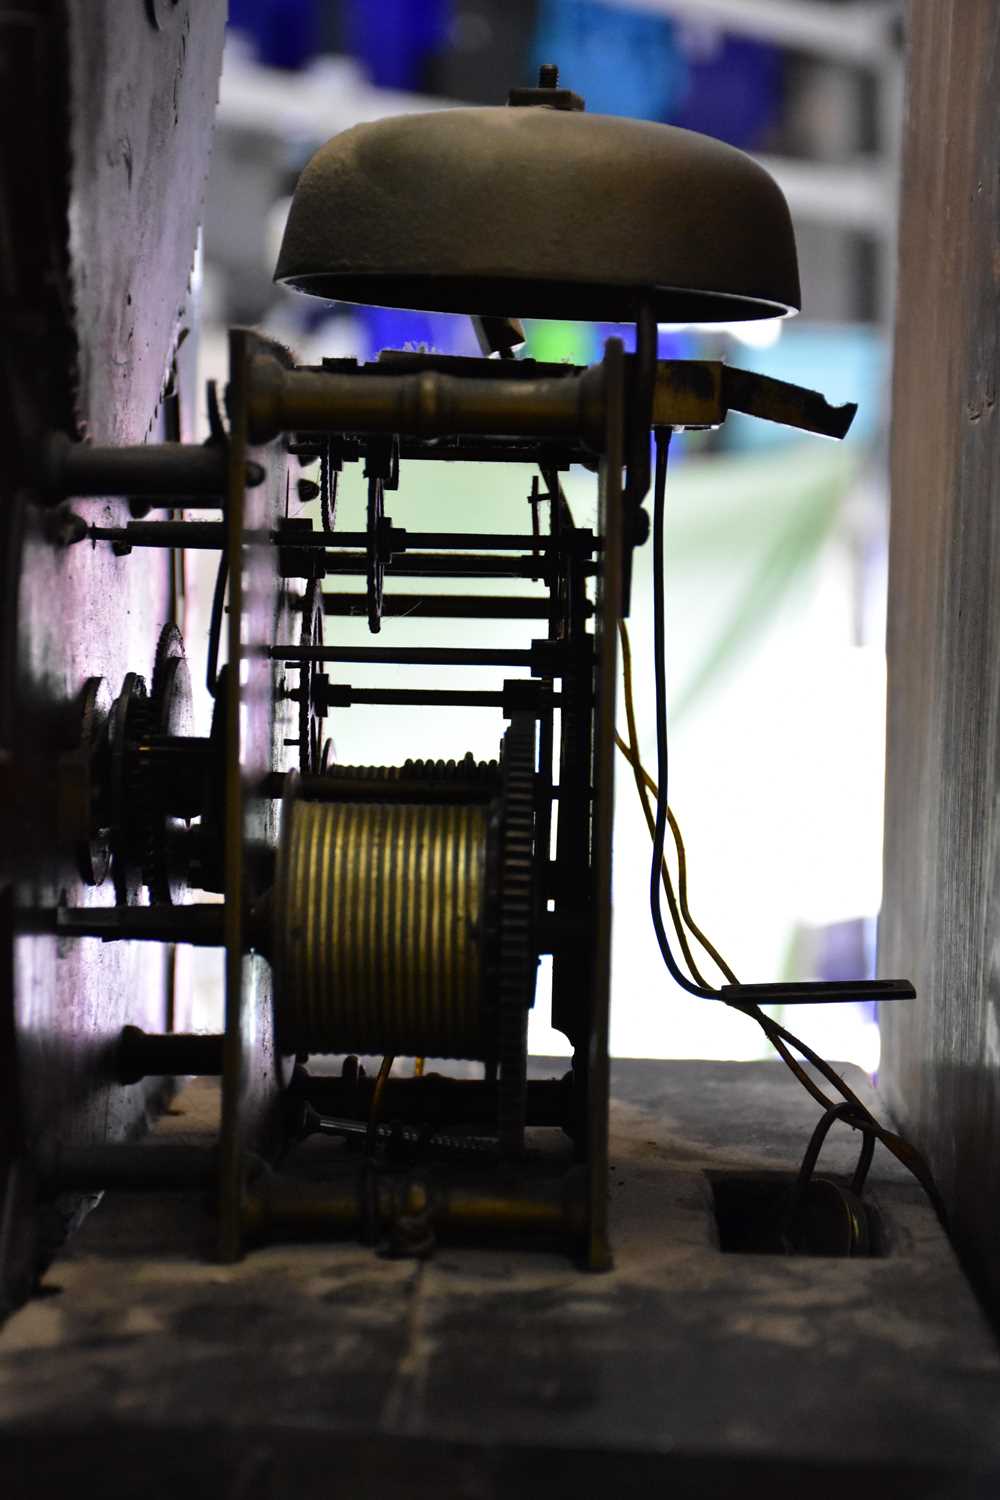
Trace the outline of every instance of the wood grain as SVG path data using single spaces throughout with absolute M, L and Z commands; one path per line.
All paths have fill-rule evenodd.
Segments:
M 7 65 L 0 104 L 0 286 L 0 771 L 0 895 L 0 1307 L 25 1295 L 49 1230 L 34 1211 L 30 1160 L 65 1140 L 94 1144 L 130 1137 L 144 1130 L 161 1084 L 117 1085 L 112 1064 L 113 1045 L 125 1021 L 160 1030 L 169 1022 L 167 954 L 159 945 L 66 941 L 25 932 L 24 914 L 36 907 L 106 905 L 114 901 L 110 880 L 97 889 L 82 884 L 60 815 L 60 759 L 76 739 L 75 704 L 87 677 L 102 676 L 115 696 L 127 670 L 151 679 L 157 638 L 174 611 L 168 560 L 158 552 L 116 557 L 109 546 L 61 545 L 48 513 L 33 502 L 32 477 L 44 433 L 53 430 L 126 444 L 166 436 L 163 396 L 183 331 L 221 59 L 225 4 L 176 4 L 168 30 L 154 30 L 145 5 L 94 0 L 26 7 L 0 0 L 0 49 Z M 129 516 L 122 498 L 77 503 L 86 520 L 119 524 Z M 180 429 L 188 431 L 195 394 L 179 369 Z
M 1000 892 L 1000 421 L 996 403 L 1000 332 L 998 220 L 1000 216 L 1000 6 L 993 0 L 909 5 L 908 62 L 893 409 L 885 890 L 880 939 L 880 972 L 911 976 L 920 996 L 914 1006 L 883 1015 L 884 1066 L 882 1085 L 900 1122 L 927 1152 L 952 1215 L 956 1239 L 992 1300 L 1000 1297 Z

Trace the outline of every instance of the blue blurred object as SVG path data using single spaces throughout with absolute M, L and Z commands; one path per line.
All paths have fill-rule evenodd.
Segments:
M 417 348 L 445 354 L 478 355 L 479 350 L 470 318 L 459 315 L 434 313 L 374 307 L 360 307 L 357 312 L 366 334 L 367 348 L 359 352 L 359 357 L 373 361 L 383 349 Z
M 841 921 L 809 930 L 809 936 L 814 946 L 813 977 L 818 980 L 837 981 L 876 978 L 876 920 L 870 916 Z M 857 1017 L 859 1024 L 878 1023 L 878 1005 L 872 1001 L 853 1001 L 847 1007 Z
M 419 92 L 424 86 L 425 67 L 430 56 L 446 48 L 452 19 L 453 0 L 344 0 L 344 36 L 347 49 L 364 68 L 375 85 L 383 88 Z
M 688 68 L 688 87 L 669 119 L 673 124 L 716 137 L 747 151 L 759 147 L 780 118 L 784 73 L 783 53 L 773 46 L 747 38 L 731 36 L 702 27 L 677 27 L 676 44 Z
M 783 56 L 779 49 L 747 38 L 728 36 L 717 28 L 643 14 L 631 14 L 596 0 L 542 0 L 533 50 L 534 63 L 557 61 L 565 85 L 584 95 L 590 112 L 624 115 L 667 122 L 714 136 L 746 150 L 758 145 L 780 116 L 783 82 Z
M 685 330 L 670 330 L 660 327 L 658 331 L 657 346 L 657 358 L 662 359 L 685 359 L 697 357 L 696 336 Z M 593 359 L 602 358 L 605 343 L 611 337 L 622 339 L 626 354 L 635 351 L 635 325 L 631 323 L 617 323 L 601 322 L 594 325 L 596 341 Z
M 661 120 L 667 119 L 688 89 L 688 66 L 676 47 L 674 23 L 661 17 L 635 14 L 591 0 L 542 0 L 532 54 L 535 67 L 545 62 L 557 62 L 563 84 L 584 96 L 588 112 Z
M 871 979 L 875 973 L 875 953 L 873 939 L 873 919 L 858 917 L 807 929 L 813 950 L 812 977 L 818 980 L 833 981 Z M 868 1019 L 874 1015 L 874 1002 L 855 1002 Z
M 266 66 L 292 71 L 300 70 L 309 64 L 319 47 L 322 0 L 229 0 L 229 29 L 240 32 L 252 39 L 260 62 Z
M 884 428 L 889 355 L 886 337 L 872 325 L 822 325 L 791 322 L 783 326 L 780 340 L 769 348 L 755 349 L 731 340 L 722 354 L 728 363 L 811 389 L 819 388 L 832 404 L 853 401 L 859 408 L 846 442 L 853 445 L 869 443 Z M 793 429 L 732 412 L 720 433 L 720 446 L 730 451 L 771 447 L 800 440 L 800 435 Z M 703 357 L 719 357 L 717 337 L 710 353 L 703 343 Z

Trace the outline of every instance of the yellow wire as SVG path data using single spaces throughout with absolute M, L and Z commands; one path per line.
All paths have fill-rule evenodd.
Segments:
M 374 1156 L 377 1143 L 377 1128 L 381 1113 L 382 1102 L 387 1082 L 395 1059 L 393 1055 L 385 1055 L 382 1060 L 373 1089 L 366 1135 L 366 1154 L 370 1159 Z
M 733 1007 L 757 1022 L 778 1054 L 810 1095 L 826 1110 L 834 1105 L 788 1049 L 794 1046 L 866 1121 L 866 1126 L 921 1183 L 944 1223 L 945 1211 L 924 1156 L 904 1139 L 880 1124 L 851 1088 L 821 1056 L 751 1002 L 733 1003 Z M 675 931 L 694 978 L 702 985 L 706 983 L 696 967 L 680 919 L 731 984 L 739 984 L 735 973 L 691 917 L 688 904 L 686 854 L 680 827 L 668 806 L 667 817 L 677 854 L 679 910 L 664 857 L 661 874 Z M 629 737 L 628 746 L 616 731 L 615 743 L 632 768 L 640 800 L 651 836 L 655 835 L 655 818 L 646 795 L 658 796 L 658 786 L 643 765 L 639 753 L 634 704 L 631 649 L 625 620 L 618 621 L 623 663 L 624 695 Z
M 668 806 L 667 817 L 677 854 L 679 907 L 675 901 L 665 858 L 661 869 L 673 926 L 694 978 L 708 988 L 691 955 L 685 931 L 680 919 L 732 985 L 739 982 L 733 970 L 692 918 L 688 904 L 686 851 L 678 822 Z M 629 745 L 615 732 L 617 747 L 632 767 L 641 803 L 651 837 L 655 831 L 655 818 L 648 801 L 647 790 L 654 797 L 658 796 L 658 786 L 643 765 L 639 756 L 634 701 L 631 649 L 627 626 L 623 619 L 618 624 L 622 652 L 625 708 L 629 734 Z M 832 1102 L 808 1075 L 786 1046 L 785 1037 L 807 1055 L 809 1051 L 754 1004 L 735 1006 L 758 1023 L 781 1058 L 812 1097 L 825 1108 L 832 1108 Z M 864 1110 L 862 1103 L 837 1074 L 813 1054 L 810 1059 L 847 1100 Z
M 703 987 L 711 987 L 700 972 L 691 950 L 681 913 L 691 933 L 732 982 L 736 982 L 730 971 L 690 918 L 687 908 L 686 860 L 683 842 L 676 820 L 668 808 L 667 817 L 678 855 L 678 886 L 680 894 L 679 910 L 665 856 L 662 862 L 661 875 L 672 923 L 684 956 L 694 980 Z M 654 797 L 658 794 L 656 784 L 642 765 L 639 753 L 634 703 L 631 650 L 627 627 L 624 620 L 619 620 L 618 625 L 623 659 L 624 694 L 629 740 L 627 747 L 616 731 L 616 744 L 632 768 L 637 791 L 651 837 L 655 834 L 655 815 L 649 803 L 647 787 Z

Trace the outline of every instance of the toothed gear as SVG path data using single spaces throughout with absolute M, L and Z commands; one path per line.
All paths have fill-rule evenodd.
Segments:
M 368 622 L 370 633 L 380 633 L 383 604 L 384 562 L 381 553 L 381 535 L 384 518 L 384 483 L 382 478 L 372 474 L 368 481 L 366 541 L 366 577 Z
M 168 624 L 163 628 L 158 642 L 149 705 L 150 721 L 147 732 L 172 737 L 189 737 L 193 731 L 192 695 L 190 677 L 182 636 L 176 625 Z M 172 888 L 167 851 L 167 836 L 171 826 L 180 826 L 181 820 L 167 818 L 159 799 L 159 789 L 154 785 L 148 789 L 150 812 L 150 831 L 148 852 L 143 864 L 143 878 L 149 890 L 150 902 L 171 904 L 181 896 L 183 884 L 177 882 L 177 889 Z
M 517 714 L 512 720 L 501 745 L 502 807 L 500 838 L 498 974 L 497 984 L 498 1128 L 502 1152 L 509 1157 L 523 1152 L 526 1105 L 527 1017 L 533 1001 L 537 960 L 533 939 L 534 895 L 534 821 L 535 725 L 533 718 Z
M 180 632 L 170 624 L 161 633 L 155 658 L 152 693 L 140 673 L 127 673 L 108 720 L 108 741 L 110 756 L 110 800 L 112 868 L 117 903 L 133 904 L 142 885 L 148 887 L 150 903 L 171 903 L 177 893 L 172 891 L 167 858 L 167 840 L 171 820 L 167 820 L 160 789 L 150 769 L 149 757 L 138 750 L 154 736 L 187 737 L 191 732 L 192 715 L 190 678 Z
M 320 459 L 320 497 L 322 528 L 329 532 L 335 530 L 339 476 L 339 464 L 335 465 L 330 449 L 330 442 L 328 438 L 323 442 Z
M 111 856 L 107 818 L 106 788 L 103 784 L 108 750 L 107 732 L 111 701 L 107 683 L 103 677 L 95 676 L 87 679 L 80 697 L 79 755 L 84 765 L 87 779 L 87 832 L 77 843 L 77 870 L 86 885 L 101 886 L 108 873 Z
M 302 775 L 319 774 L 322 761 L 322 722 L 313 705 L 313 683 L 316 673 L 322 670 L 322 664 L 303 660 L 300 664 L 298 702 L 298 726 L 299 768 Z M 300 646 L 323 646 L 324 622 L 321 587 L 319 580 L 309 580 L 303 600 Z
M 109 717 L 112 869 L 116 900 L 119 905 L 128 905 L 143 877 L 143 871 L 152 854 L 151 809 L 152 798 L 143 760 L 135 754 L 135 744 L 149 733 L 152 719 L 145 679 L 138 673 L 127 673 Z
M 402 779 L 419 779 L 481 783 L 487 791 L 499 780 L 499 766 L 497 761 L 477 762 L 470 751 L 460 760 L 443 760 L 409 759 L 401 766 L 362 766 L 328 763 L 323 768 L 323 774 L 332 778 L 367 779 L 375 781 L 396 781 Z
M 154 894 L 154 886 L 159 888 L 159 855 L 161 846 L 159 801 L 154 779 L 149 772 L 146 758 L 136 753 L 136 746 L 155 732 L 155 722 L 150 701 L 148 697 L 133 702 L 129 716 L 127 731 L 129 745 L 126 775 L 130 848 L 133 868 L 137 871 L 142 884 L 149 888 L 150 903 L 164 898 Z

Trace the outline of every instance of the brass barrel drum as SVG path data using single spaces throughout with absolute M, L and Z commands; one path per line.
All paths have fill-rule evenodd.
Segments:
M 481 1058 L 491 1050 L 483 1027 L 483 922 L 486 899 L 488 818 L 486 806 L 319 802 L 295 800 L 290 805 L 277 883 L 277 980 L 280 996 L 280 1036 L 283 1050 L 314 1052 L 347 1051 Z
M 508 730 L 500 763 L 411 763 L 404 768 L 340 767 L 309 787 L 308 799 L 291 787 L 285 801 L 273 899 L 273 953 L 277 1031 L 284 1053 L 375 1053 L 498 1061 L 523 1029 L 534 990 L 533 897 L 530 872 L 534 732 L 521 733 L 521 755 L 512 754 Z

